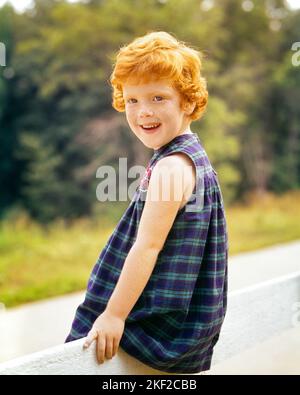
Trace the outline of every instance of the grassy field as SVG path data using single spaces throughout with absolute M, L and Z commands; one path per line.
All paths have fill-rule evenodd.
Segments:
M 93 221 L 82 219 L 71 225 L 66 226 L 63 221 L 59 221 L 46 228 L 34 223 L 25 215 L 19 216 L 13 220 L 1 221 L 0 226 L 0 302 L 7 307 L 12 307 L 28 302 L 81 290 L 86 288 L 89 275 L 100 253 L 124 210 L 124 206 L 97 221 Z M 267 195 L 260 200 L 252 198 L 247 203 L 234 206 L 226 209 L 229 238 L 229 255 L 235 254 L 293 240 L 300 239 L 300 190 L 280 196 Z

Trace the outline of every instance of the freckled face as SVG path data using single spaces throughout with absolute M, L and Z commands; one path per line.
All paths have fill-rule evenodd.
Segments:
M 135 85 L 123 84 L 123 95 L 125 103 L 126 118 L 130 127 L 133 132 L 142 142 L 147 148 L 157 149 L 166 144 L 178 135 L 182 134 L 185 130 L 189 123 L 187 115 L 180 107 L 180 95 L 167 79 L 143 84 Z M 160 125 L 153 129 L 146 129 L 146 125 L 151 126 Z

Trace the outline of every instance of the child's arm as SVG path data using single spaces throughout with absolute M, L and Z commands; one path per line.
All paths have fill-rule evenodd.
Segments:
M 98 335 L 98 360 L 104 361 L 104 355 L 106 347 L 104 339 L 108 339 L 109 349 L 112 351 L 106 350 L 106 357 L 111 358 L 116 352 L 124 329 L 119 321 L 124 322 L 140 296 L 148 281 L 154 268 L 158 255 L 162 248 L 176 216 L 186 190 L 186 186 L 190 187 L 194 174 L 188 161 L 180 155 L 172 155 L 159 161 L 154 168 L 149 183 L 146 200 L 140 222 L 136 240 L 129 252 L 125 261 L 118 281 L 105 310 L 96 320 L 87 340 L 88 345 L 96 338 L 100 331 L 102 336 Z M 178 172 L 182 171 L 185 166 L 183 182 L 178 183 Z M 120 329 L 116 335 L 116 327 Z M 99 346 L 101 337 L 101 345 Z

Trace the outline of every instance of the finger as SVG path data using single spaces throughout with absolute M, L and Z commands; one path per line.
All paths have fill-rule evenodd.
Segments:
M 112 339 L 107 336 L 106 339 L 106 347 L 105 356 L 107 359 L 111 359 L 113 356 L 113 339 Z
M 119 346 L 119 341 L 116 339 L 114 339 L 113 342 L 113 355 L 114 357 L 117 353 Z
M 104 335 L 103 334 L 99 334 L 97 341 L 97 357 L 98 361 L 100 364 L 104 362 L 105 350 L 106 344 L 106 340 Z
M 88 348 L 92 342 L 96 339 L 98 335 L 96 330 L 95 329 L 91 329 L 87 336 L 86 340 L 83 346 L 83 348 Z

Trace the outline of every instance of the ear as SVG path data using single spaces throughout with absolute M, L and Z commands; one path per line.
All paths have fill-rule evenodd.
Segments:
M 189 103 L 191 102 L 186 102 L 183 107 L 184 110 L 187 115 L 191 115 L 193 112 L 195 108 L 196 104 L 195 102 Z

